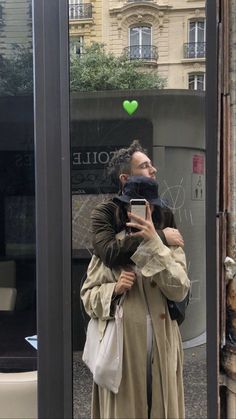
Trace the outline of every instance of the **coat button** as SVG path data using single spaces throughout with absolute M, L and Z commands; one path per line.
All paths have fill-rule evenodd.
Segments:
M 154 280 L 151 280 L 150 283 L 151 287 L 156 287 L 157 284 L 156 283 Z

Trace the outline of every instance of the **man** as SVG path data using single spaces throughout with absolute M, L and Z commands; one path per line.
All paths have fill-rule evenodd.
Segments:
M 128 263 L 131 256 L 135 251 L 140 241 L 140 237 L 135 239 L 127 236 L 122 246 L 116 239 L 116 234 L 125 227 L 116 222 L 116 216 L 120 203 L 117 199 L 114 198 L 106 202 L 99 204 L 93 211 L 91 217 L 92 241 L 95 255 L 99 257 L 107 267 L 113 267 L 117 265 L 122 265 L 126 262 Z M 113 156 L 109 164 L 108 170 L 108 174 L 111 178 L 112 182 L 116 185 L 119 190 L 119 194 L 122 194 L 123 186 L 130 176 L 144 176 L 155 179 L 157 170 L 156 169 L 140 144 L 138 140 L 134 140 L 129 147 L 118 150 Z M 157 232 L 165 245 L 174 245 L 183 247 L 184 242 L 182 237 L 176 226 L 172 212 L 163 204 L 162 210 L 163 218 L 162 224 Z

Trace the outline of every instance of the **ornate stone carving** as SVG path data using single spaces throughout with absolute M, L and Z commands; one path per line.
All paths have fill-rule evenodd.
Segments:
M 162 28 L 163 26 L 164 17 L 164 13 L 163 12 L 159 12 L 158 14 L 159 20 L 159 27 Z
M 160 10 L 160 6 L 155 3 L 143 3 L 142 5 L 133 3 L 130 3 L 117 8 L 110 9 L 110 15 L 117 18 L 118 24 L 118 29 L 124 28 L 124 29 L 132 25 L 141 23 L 145 24 L 149 24 L 158 23 L 159 27 L 163 27 L 164 23 L 165 15 L 164 10 Z
M 144 24 L 148 24 L 153 25 L 154 23 L 159 21 L 159 17 L 158 19 L 157 16 L 154 16 L 147 13 L 142 13 L 144 14 L 139 13 L 136 13 L 128 15 L 125 18 L 124 16 L 121 22 L 121 25 L 124 29 L 133 25 L 142 23 Z

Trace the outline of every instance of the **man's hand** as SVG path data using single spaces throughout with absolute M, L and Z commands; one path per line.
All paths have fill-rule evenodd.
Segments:
M 149 204 L 147 204 L 147 216 L 146 220 L 132 213 L 128 212 L 128 216 L 135 221 L 126 223 L 127 227 L 132 227 L 137 229 L 140 231 L 133 233 L 129 233 L 133 237 L 141 237 L 145 240 L 149 240 L 153 238 L 157 234 L 152 220 L 151 210 Z M 164 234 L 168 245 L 184 247 L 184 241 L 182 236 L 178 229 L 168 227 L 162 230 Z
M 131 271 L 122 271 L 118 279 L 117 283 L 115 287 L 114 292 L 116 295 L 120 295 L 124 293 L 126 291 L 130 290 L 134 284 L 135 280 L 136 280 L 136 276 L 135 272 Z
M 184 247 L 184 241 L 182 236 L 178 229 L 168 227 L 162 230 L 165 236 L 167 243 L 170 247 L 172 245 L 177 246 Z

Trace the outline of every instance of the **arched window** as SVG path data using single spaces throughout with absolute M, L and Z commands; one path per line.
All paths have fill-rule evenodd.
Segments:
M 151 59 L 152 57 L 151 37 L 152 37 L 151 31 L 151 27 L 145 26 L 140 26 L 138 27 L 133 27 L 129 28 L 129 39 L 130 55 L 130 59 Z
M 197 90 L 204 91 L 205 89 L 205 73 L 192 73 L 188 75 L 188 88 L 191 90 Z

